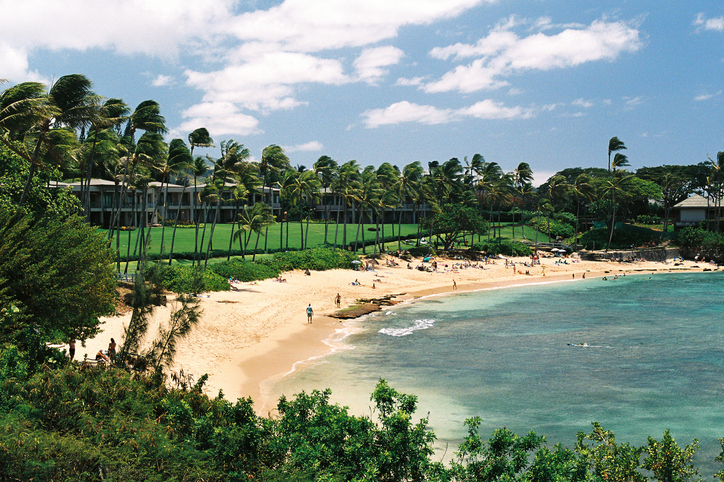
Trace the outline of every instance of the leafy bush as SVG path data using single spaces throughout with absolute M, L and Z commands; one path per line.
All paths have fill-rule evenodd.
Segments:
M 713 248 L 722 243 L 722 237 L 717 235 L 715 232 L 708 231 L 699 227 L 686 227 L 677 232 L 677 240 L 682 247 L 696 247 Z
M 216 291 L 229 291 L 229 286 L 228 279 L 211 270 L 211 269 L 204 271 L 197 267 L 174 265 L 165 269 L 164 284 L 164 288 L 177 293 L 194 293 Z
M 272 278 L 278 276 L 280 271 L 275 265 L 271 265 L 267 263 L 258 263 L 242 260 L 230 260 L 212 266 L 211 269 L 221 277 L 227 280 L 233 278 L 243 282 Z
M 548 233 L 550 224 L 550 232 L 551 236 L 556 237 L 560 236 L 560 237 L 565 238 L 572 237 L 575 233 L 574 227 L 566 222 L 562 222 L 555 219 L 547 219 L 543 216 L 534 218 L 529 221 L 528 225 L 542 233 Z
M 307 269 L 319 271 L 333 269 L 346 269 L 350 268 L 352 260 L 358 260 L 358 256 L 352 252 L 336 249 L 315 248 L 302 251 L 279 252 L 274 254 L 273 266 L 280 271 L 301 270 Z
M 652 225 L 661 224 L 661 218 L 656 215 L 644 214 L 641 215 L 637 216 L 636 220 L 637 224 Z
M 503 242 L 487 242 L 478 244 L 474 244 L 471 248 L 473 250 L 481 251 L 494 256 L 500 254 L 508 256 L 530 256 L 532 252 L 531 248 L 527 245 L 521 242 L 501 241 Z

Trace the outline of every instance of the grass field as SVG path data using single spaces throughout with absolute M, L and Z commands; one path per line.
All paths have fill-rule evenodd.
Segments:
M 192 225 L 177 228 L 174 246 L 174 253 L 193 253 L 196 240 L 196 230 Z M 212 249 L 227 251 L 229 246 L 232 224 L 217 224 L 214 231 Z M 287 243 L 287 225 L 283 226 L 283 244 L 282 249 L 299 249 L 301 246 L 300 223 L 289 223 L 288 244 Z M 325 246 L 325 224 L 311 223 L 309 229 L 307 246 L 311 248 Z M 130 250 L 133 255 L 140 230 L 122 232 L 120 236 L 120 250 L 122 257 L 126 255 L 129 242 L 131 246 Z M 268 250 L 280 250 L 280 225 L 276 224 L 269 228 L 266 241 Z M 154 227 L 151 231 L 149 254 L 158 254 L 160 250 L 162 227 Z M 164 234 L 164 252 L 169 253 L 173 232 L 173 228 L 166 226 Z M 403 224 L 401 228 L 403 237 L 417 234 L 417 224 Z M 336 224 L 328 224 L 327 246 L 334 246 Z M 347 225 L 347 244 L 353 243 L 356 237 L 357 225 Z M 375 225 L 364 225 L 364 235 L 367 242 L 375 237 L 375 231 L 368 231 Z M 343 236 L 343 225 L 339 225 L 337 236 L 337 244 L 341 247 Z M 210 235 L 211 225 L 207 224 L 203 248 L 204 252 Z M 259 252 L 263 252 L 265 247 L 265 236 L 260 236 L 258 248 Z M 247 249 L 253 250 L 256 240 L 256 234 L 252 234 Z M 387 238 L 392 236 L 392 225 L 385 225 L 384 233 Z M 389 248 L 397 248 L 396 237 L 398 233 L 396 224 L 394 229 L 395 241 Z M 199 230 L 198 237 L 200 245 L 204 229 L 203 225 Z M 241 249 L 238 241 L 235 241 L 232 249 L 237 250 Z M 362 238 L 362 227 L 360 233 L 360 243 Z M 108 230 L 98 230 L 106 234 Z M 114 249 L 117 241 L 113 239 Z M 235 226 L 234 230 L 239 231 Z

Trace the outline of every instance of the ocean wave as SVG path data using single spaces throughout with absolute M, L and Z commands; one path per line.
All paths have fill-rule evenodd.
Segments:
M 434 325 L 435 321 L 434 319 L 422 319 L 418 320 L 415 320 L 412 326 L 404 328 L 384 328 L 378 331 L 382 334 L 390 336 L 399 337 L 411 335 L 415 331 L 420 330 L 424 330 L 430 328 Z

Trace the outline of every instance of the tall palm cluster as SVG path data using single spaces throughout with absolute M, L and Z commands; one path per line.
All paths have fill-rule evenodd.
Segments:
M 235 242 L 244 255 L 252 242 L 255 255 L 263 238 L 263 251 L 270 249 L 269 229 L 276 223 L 279 230 L 279 250 L 289 247 L 289 222 L 299 222 L 301 249 L 308 247 L 309 220 L 321 217 L 325 222 L 324 244 L 331 246 L 384 252 L 386 239 L 397 237 L 397 248 L 401 248 L 401 223 L 419 223 L 423 216 L 433 216 L 452 203 L 476 208 L 489 222 L 488 238 L 500 237 L 501 213 L 512 219 L 513 237 L 528 238 L 525 228 L 531 217 L 548 218 L 555 212 L 566 211 L 575 213 L 577 224 L 582 211 L 607 209 L 605 217 L 613 238 L 617 217 L 635 200 L 658 195 L 670 206 L 692 191 L 703 191 L 720 207 L 724 182 L 724 152 L 701 168 L 707 181 L 696 182 L 675 166 L 639 177 L 625 170 L 629 159 L 620 152 L 627 148 L 617 136 L 610 139 L 608 147 L 608 169 L 567 169 L 558 173 L 537 189 L 532 186 L 533 172 L 528 162 L 520 162 L 512 172 L 504 172 L 497 163 L 486 161 L 481 154 L 443 162 L 431 161 L 425 166 L 416 160 L 400 168 L 386 161 L 378 167 L 362 167 L 354 159 L 341 164 L 327 156 L 320 157 L 311 168 L 293 166 L 283 149 L 277 145 L 266 146 L 258 163 L 250 161 L 250 150 L 234 140 L 219 141 L 219 157 L 193 155 L 196 148 L 215 146 L 206 128 L 201 127 L 188 134 L 187 139 L 164 140 L 167 129 L 158 103 L 148 99 L 132 109 L 120 99 L 102 97 L 93 92 L 91 81 L 81 74 L 62 76 L 49 87 L 37 82 L 26 82 L 9 87 L 0 93 L 0 142 L 27 163 L 27 179 L 18 206 L 25 204 L 28 190 L 39 172 L 45 178 L 71 178 L 80 180 L 80 199 L 87 221 L 90 217 L 90 179 L 106 179 L 116 184 L 108 237 L 120 251 L 121 212 L 130 208 L 146 214 L 147 190 L 152 183 L 160 183 L 163 201 L 155 205 L 152 219 L 161 218 L 161 253 L 168 251 L 168 263 L 172 262 L 178 215 L 174 221 L 170 247 L 164 243 L 168 217 L 168 184 L 193 188 L 192 219 L 196 227 L 194 262 L 206 266 L 222 204 L 234 204 L 234 221 L 228 246 L 229 257 Z M 152 236 L 148 215 L 134 216 L 135 227 L 140 232 L 132 249 L 129 236 L 126 259 L 131 259 L 131 248 L 141 259 Z M 375 224 L 371 236 L 363 225 Z

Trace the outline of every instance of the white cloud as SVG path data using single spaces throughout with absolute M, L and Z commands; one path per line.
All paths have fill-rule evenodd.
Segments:
M 721 95 L 722 91 L 721 90 L 715 93 L 703 93 L 695 97 L 694 100 L 698 102 L 709 100 L 712 98 L 717 97 Z
M 580 98 L 573 101 L 572 104 L 573 105 L 581 107 L 588 108 L 595 106 L 592 102 L 584 100 L 583 98 Z
M 630 97 L 623 97 L 624 102 L 625 100 L 625 105 L 627 109 L 632 109 L 637 106 L 643 104 L 644 100 L 641 96 L 637 96 L 632 98 Z
M 367 49 L 363 50 L 361 54 L 353 63 L 359 79 L 372 85 L 389 72 L 383 68 L 399 63 L 400 59 L 404 56 L 404 52 L 400 49 L 392 46 L 386 46 Z
M 369 128 L 374 128 L 383 125 L 397 124 L 407 122 L 416 122 L 429 125 L 444 124 L 452 121 L 453 113 L 452 109 L 439 109 L 433 106 L 416 104 L 405 101 L 401 101 L 383 109 L 374 109 L 366 111 L 361 115 L 365 118 L 365 125 Z
M 444 92 L 457 90 L 466 94 L 483 89 L 495 89 L 509 84 L 503 78 L 523 70 L 546 70 L 571 67 L 588 62 L 604 60 L 612 61 L 623 52 L 636 52 L 642 45 L 638 31 L 635 27 L 624 22 L 608 22 L 599 20 L 584 28 L 569 27 L 557 34 L 549 35 L 538 33 L 522 38 L 508 30 L 519 23 L 512 19 L 475 44 L 457 44 L 446 47 L 434 49 L 429 53 L 435 58 L 446 60 L 451 57 L 458 59 L 470 57 L 477 57 L 466 65 L 460 65 L 445 74 L 437 81 L 427 84 L 423 89 L 428 92 Z
M 312 141 L 305 143 L 292 146 L 287 146 L 283 147 L 284 151 L 291 153 L 294 152 L 318 152 L 323 150 L 324 148 L 323 144 L 317 141 Z
M 471 106 L 458 111 L 459 114 L 483 119 L 502 119 L 525 118 L 532 117 L 532 111 L 528 109 L 524 109 L 519 106 L 510 108 L 505 106 L 501 103 L 486 99 Z
M 29 65 L 28 63 L 27 54 L 24 49 L 14 48 L 5 43 L 0 43 L 0 64 L 2 68 L 0 75 L 7 80 L 15 82 L 28 81 L 35 81 L 49 84 L 48 80 L 44 78 L 36 72 L 30 72 L 28 69 Z
M 182 112 L 182 116 L 186 119 L 175 131 L 188 133 L 200 127 L 206 127 L 213 138 L 225 135 L 246 135 L 257 134 L 261 132 L 258 128 L 258 120 L 251 116 L 241 113 L 235 104 L 227 102 L 215 102 L 207 103 L 197 104 Z
M 223 101 L 236 103 L 250 110 L 266 110 L 289 109 L 306 103 L 296 99 L 294 85 L 305 83 L 342 84 L 351 81 L 344 73 L 342 63 L 334 59 L 323 59 L 302 53 L 274 52 L 267 53 L 243 63 L 227 66 L 223 70 L 205 73 L 189 70 L 185 72 L 188 84 L 205 92 L 204 101 L 211 102 Z
M 716 31 L 720 32 L 724 31 L 724 16 L 720 17 L 707 19 L 704 13 L 698 13 L 695 19 L 692 24 L 697 27 L 697 31 L 702 30 Z
M 174 82 L 174 78 L 171 76 L 163 75 L 159 75 L 154 79 L 152 81 L 152 86 L 156 87 L 160 87 L 172 85 Z
M 409 122 L 431 125 L 444 124 L 462 120 L 469 117 L 484 119 L 503 119 L 528 118 L 533 116 L 533 111 L 519 106 L 513 107 L 507 107 L 500 103 L 487 99 L 476 103 L 471 106 L 459 109 L 442 109 L 428 105 L 421 105 L 404 101 L 395 103 L 384 109 L 372 109 L 361 113 L 366 127 L 375 128 L 384 125 L 394 125 Z
M 416 77 L 412 78 L 398 78 L 394 85 L 397 86 L 418 86 L 422 85 L 425 79 L 424 77 Z

